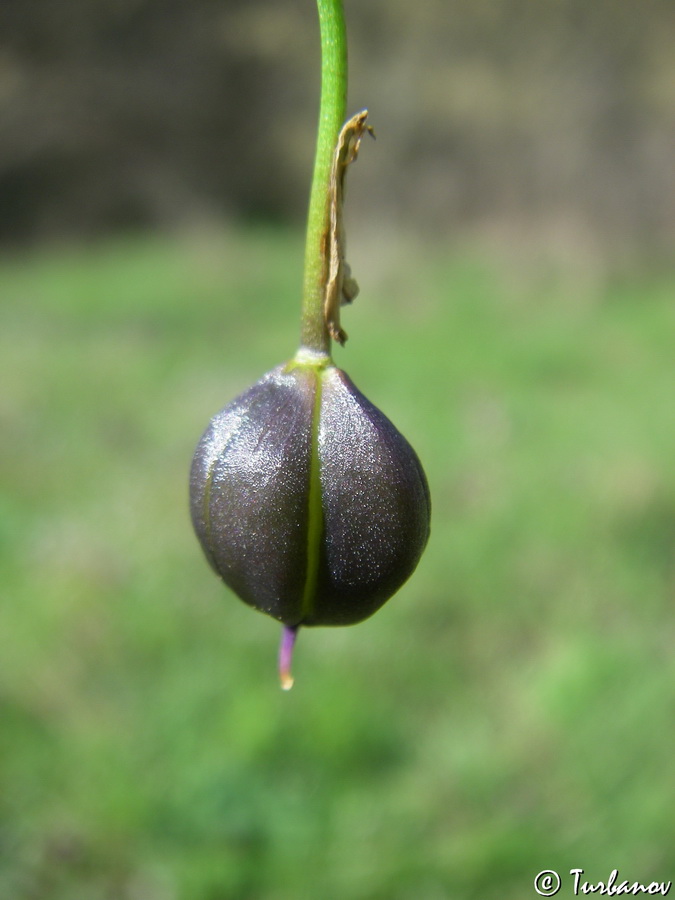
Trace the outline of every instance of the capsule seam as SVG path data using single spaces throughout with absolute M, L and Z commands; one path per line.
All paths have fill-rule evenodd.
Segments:
M 213 547 L 211 528 L 211 513 L 210 509 L 211 499 L 211 491 L 215 470 L 218 460 L 216 456 L 212 461 L 208 468 L 205 484 L 202 514 L 208 549 L 211 558 L 215 559 Z
M 322 371 L 316 371 L 314 403 L 311 426 L 307 534 L 307 568 L 301 606 L 301 623 L 313 614 L 319 571 L 321 542 L 323 537 L 323 516 L 319 448 L 318 444 L 322 393 Z

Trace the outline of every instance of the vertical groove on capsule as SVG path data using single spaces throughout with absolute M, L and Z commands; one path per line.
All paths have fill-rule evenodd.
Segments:
M 315 602 L 319 571 L 321 543 L 323 536 L 323 523 L 322 490 L 320 476 L 320 462 L 318 441 L 322 396 L 322 371 L 315 371 L 315 390 L 311 429 L 311 448 L 307 502 L 308 515 L 307 520 L 306 574 L 301 605 L 301 622 L 313 612 Z

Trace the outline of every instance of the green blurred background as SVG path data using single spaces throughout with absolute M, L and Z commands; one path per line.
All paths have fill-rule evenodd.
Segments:
M 186 476 L 195 444 L 213 413 L 297 348 L 303 236 L 317 101 L 317 26 L 311 1 L 60 0 L 56 5 L 5 0 L 0 11 L 0 234 L 0 899 L 5 900 L 442 900 L 516 900 L 535 895 L 533 879 L 544 868 L 561 872 L 561 897 L 572 896 L 571 867 L 604 882 L 615 867 L 631 882 L 675 879 L 675 615 L 674 353 L 675 7 L 670 2 L 469 0 L 347 3 L 353 67 L 350 110 L 369 105 L 379 140 L 365 145 L 348 184 L 349 257 L 363 293 L 342 317 L 351 339 L 334 359 L 411 440 L 426 467 L 433 499 L 432 538 L 414 578 L 376 616 L 356 628 L 306 630 L 297 643 L 294 691 L 283 695 L 276 678 L 277 624 L 240 604 L 212 575 L 190 530 Z

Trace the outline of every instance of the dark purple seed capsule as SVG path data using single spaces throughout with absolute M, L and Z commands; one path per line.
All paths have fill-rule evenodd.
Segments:
M 390 422 L 326 356 L 276 367 L 214 417 L 196 449 L 191 474 L 191 509 L 194 526 L 208 560 L 229 587 L 246 603 L 276 618 L 287 627 L 280 654 L 280 668 L 286 672 L 286 687 L 290 687 L 290 655 L 298 626 L 355 624 L 373 614 L 412 574 L 429 536 L 430 500 L 426 478 L 414 450 Z

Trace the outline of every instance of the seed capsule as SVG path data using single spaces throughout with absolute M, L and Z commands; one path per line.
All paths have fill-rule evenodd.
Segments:
M 355 624 L 373 614 L 411 575 L 425 547 L 429 535 L 430 499 L 426 478 L 414 450 L 390 422 L 326 356 L 299 353 L 294 361 L 273 369 L 214 417 L 198 445 L 192 464 L 190 488 L 192 521 L 208 561 L 224 581 L 242 600 L 286 625 L 280 666 L 289 681 L 290 652 L 298 626 Z

